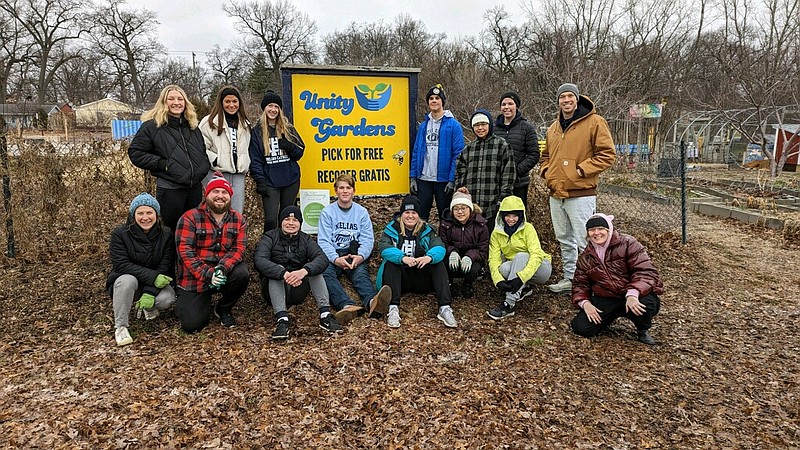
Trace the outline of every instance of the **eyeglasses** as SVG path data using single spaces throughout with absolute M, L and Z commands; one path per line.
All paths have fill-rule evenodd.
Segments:
M 452 208 L 453 213 L 454 212 L 461 212 L 466 211 L 470 209 L 468 206 L 464 205 L 459 205 Z

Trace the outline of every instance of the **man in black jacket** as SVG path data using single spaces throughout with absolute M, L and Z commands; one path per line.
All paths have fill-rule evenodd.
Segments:
M 502 95 L 500 102 L 501 114 L 497 117 L 494 130 L 494 134 L 505 139 L 513 149 L 514 159 L 516 167 L 516 179 L 514 183 L 513 195 L 521 198 L 527 208 L 528 202 L 528 189 L 530 182 L 530 172 L 539 161 L 540 154 L 537 135 L 534 126 L 517 110 L 521 105 L 520 97 L 516 92 L 510 91 Z
M 327 258 L 317 243 L 307 234 L 300 230 L 302 223 L 302 214 L 297 206 L 292 205 L 283 209 L 279 216 L 280 228 L 273 229 L 264 234 L 256 249 L 254 263 L 261 276 L 261 293 L 265 300 L 270 299 L 276 321 L 276 327 L 271 338 L 278 340 L 283 340 L 289 338 L 289 325 L 288 306 L 300 304 L 306 297 L 310 290 L 313 294 L 320 312 L 320 327 L 332 333 L 341 333 L 343 329 L 330 312 L 330 307 L 328 291 L 322 274 L 328 266 Z

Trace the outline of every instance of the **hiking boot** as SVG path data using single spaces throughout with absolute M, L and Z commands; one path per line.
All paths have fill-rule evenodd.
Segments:
M 457 324 L 452 308 L 449 306 L 445 306 L 440 309 L 437 318 L 443 322 L 447 328 L 456 328 Z
M 572 289 L 572 283 L 570 279 L 563 278 L 558 282 L 554 284 L 548 285 L 549 290 L 554 293 L 570 293 Z
M 528 285 L 524 285 L 521 289 L 520 294 L 520 299 L 518 300 L 521 300 L 532 295 L 533 293 L 533 287 L 532 287 Z
M 474 289 L 472 285 L 463 285 L 461 289 L 461 296 L 466 299 L 473 298 L 474 294 Z
M 343 308 L 335 313 L 334 312 L 334 316 L 337 322 L 342 326 L 346 325 L 352 321 L 364 308 L 354 305 L 348 305 Z
M 341 333 L 344 331 L 341 325 L 337 321 L 333 314 L 329 314 L 319 320 L 319 324 L 321 328 L 331 333 Z
M 395 307 L 389 309 L 387 317 L 387 325 L 392 328 L 399 328 L 401 319 L 399 313 L 399 308 Z
M 279 320 L 276 325 L 276 327 L 272 334 L 272 340 L 285 340 L 289 338 L 289 320 Z
M 144 308 L 143 313 L 145 320 L 151 320 L 155 319 L 159 316 L 160 312 L 159 310 L 155 309 L 145 309 Z
M 503 302 L 495 308 L 491 310 L 487 311 L 487 315 L 494 320 L 501 320 L 505 318 L 510 317 L 515 315 L 515 308 L 510 306 L 505 302 Z
M 649 330 L 642 330 L 637 332 L 637 337 L 638 341 L 648 345 L 655 345 L 656 341 L 652 338 L 648 331 Z
M 369 318 L 377 318 L 388 313 L 389 311 L 389 305 L 391 300 L 392 294 L 391 288 L 389 286 L 383 285 L 374 298 L 369 301 Z
M 118 327 L 115 332 L 115 338 L 117 346 L 123 346 L 131 344 L 133 340 L 128 331 L 127 327 Z
M 221 325 L 227 328 L 236 328 L 237 323 L 231 312 L 225 312 L 221 311 L 216 307 L 214 311 L 216 317 L 220 319 Z

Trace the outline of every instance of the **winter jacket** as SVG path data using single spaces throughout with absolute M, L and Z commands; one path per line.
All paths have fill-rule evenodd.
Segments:
M 232 150 L 232 144 L 230 129 L 226 120 L 223 120 L 222 134 L 218 134 L 219 129 L 211 129 L 210 116 L 206 116 L 201 121 L 198 128 L 200 129 L 204 139 L 205 147 L 207 156 L 213 170 L 233 174 L 239 173 L 243 174 L 248 172 L 250 167 L 249 145 L 251 133 L 249 128 L 240 123 L 236 129 L 236 141 L 237 153 L 236 164 L 234 165 Z
M 560 199 L 595 195 L 600 174 L 614 163 L 616 156 L 613 140 L 606 120 L 595 112 L 595 106 L 588 97 L 580 95 L 575 116 L 566 130 L 562 130 L 561 124 L 558 118 L 551 124 L 547 131 L 545 149 L 540 158 L 540 175 L 546 180 L 551 196 Z M 579 175 L 578 168 L 582 169 L 583 175 Z
M 464 146 L 463 128 L 448 109 L 442 119 L 439 135 L 437 174 L 437 182 L 449 182 L 455 180 L 456 166 L 456 161 Z M 423 166 L 427 152 L 426 135 L 428 124 L 431 118 L 429 113 L 425 115 L 425 119 L 418 127 L 411 158 L 409 178 L 419 178 L 423 171 Z
M 505 232 L 501 215 L 497 216 L 495 226 L 491 234 L 489 249 L 489 267 L 492 281 L 495 285 L 504 279 L 499 270 L 500 265 L 506 260 L 512 260 L 517 253 L 529 253 L 529 260 L 523 270 L 517 273 L 518 277 L 525 283 L 533 277 L 544 259 L 551 261 L 551 256 L 542 250 L 537 233 L 533 225 L 528 221 L 525 206 L 520 198 L 515 196 L 509 196 L 502 201 L 499 211 L 522 211 L 521 223 L 511 237 Z
M 664 292 L 663 285 L 658 273 L 645 249 L 640 242 L 631 236 L 613 231 L 602 264 L 592 245 L 588 245 L 577 259 L 576 269 L 572 283 L 572 302 L 576 307 L 584 300 L 591 300 L 592 293 L 599 297 L 618 298 L 624 303 L 627 291 L 631 289 L 638 290 L 640 296 L 645 296 L 651 293 L 660 294 Z
M 261 275 L 270 279 L 281 280 L 286 272 L 306 268 L 309 277 L 323 273 L 328 265 L 328 260 L 318 244 L 307 234 L 301 231 L 293 236 L 286 235 L 281 229 L 276 228 L 269 231 L 263 235 L 257 246 L 254 256 L 254 264 Z
M 280 188 L 295 184 L 300 178 L 300 168 L 297 161 L 301 159 L 304 153 L 305 145 L 294 127 L 289 127 L 290 138 L 286 138 L 291 146 L 288 150 L 280 149 L 278 145 L 279 140 L 273 127 L 269 127 L 270 137 L 270 149 L 264 150 L 262 123 L 258 123 L 252 130 L 249 146 L 250 166 L 250 174 L 258 184 L 265 182 L 271 187 Z
M 154 120 L 148 120 L 143 123 L 132 140 L 128 150 L 128 154 L 133 164 L 142 169 L 150 171 L 152 175 L 165 181 L 186 188 L 191 188 L 201 183 L 211 167 L 205 151 L 205 145 L 201 131 L 196 128 L 192 130 L 184 117 L 176 118 L 169 115 L 168 122 L 160 127 L 157 127 Z
M 439 232 L 446 249 L 445 256 L 449 255 L 454 251 L 458 253 L 461 257 L 468 255 L 473 262 L 481 262 L 485 263 L 488 259 L 488 254 L 490 235 L 487 226 L 487 222 L 485 218 L 479 214 L 473 211 L 465 224 L 461 224 L 458 220 L 453 217 L 449 209 L 444 212 L 439 228 Z
M 130 219 L 127 224 L 116 227 L 111 233 L 109 250 L 112 268 L 107 278 L 106 287 L 109 295 L 113 295 L 113 285 L 117 278 L 124 274 L 132 275 L 136 277 L 143 292 L 155 295 L 161 290 L 154 286 L 156 277 L 161 274 L 173 277 L 176 255 L 173 235 L 169 228 L 158 223 L 147 233 L 137 224 Z
M 383 284 L 382 280 L 384 267 L 387 262 L 402 266 L 402 259 L 406 256 L 401 249 L 403 246 L 404 236 L 400 236 L 400 230 L 399 215 L 386 225 L 381 236 L 378 241 L 378 250 L 382 258 L 376 279 L 376 287 L 380 288 Z M 445 249 L 443 241 L 437 234 L 433 227 L 425 223 L 416 239 L 415 257 L 429 256 L 432 260 L 430 264 L 435 264 L 442 261 L 445 255 Z
M 468 144 L 458 158 L 455 184 L 456 188 L 464 186 L 468 189 L 474 202 L 482 208 L 486 217 L 492 217 L 496 214 L 500 201 L 513 193 L 514 181 L 516 177 L 516 171 L 513 158 L 513 151 L 510 145 L 502 138 L 489 134 L 483 139 L 477 139 Z
M 540 154 L 537 135 L 534 127 L 518 110 L 516 115 L 508 125 L 504 124 L 504 115 L 499 115 L 496 119 L 494 134 L 506 140 L 513 149 L 514 159 L 516 170 L 516 179 L 513 187 L 526 186 L 530 184 L 530 172 L 539 161 Z

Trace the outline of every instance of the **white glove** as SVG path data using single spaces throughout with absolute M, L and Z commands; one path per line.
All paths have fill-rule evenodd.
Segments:
M 451 252 L 449 259 L 449 266 L 451 270 L 451 271 L 455 272 L 459 269 L 460 261 L 460 257 L 457 252 L 453 251 L 455 252 Z
M 461 260 L 461 267 L 463 271 L 465 274 L 469 272 L 471 268 L 472 264 L 472 259 L 468 256 L 464 256 Z
M 227 280 L 227 278 L 220 269 L 216 269 L 211 279 L 211 286 L 217 288 L 218 288 L 225 284 Z

